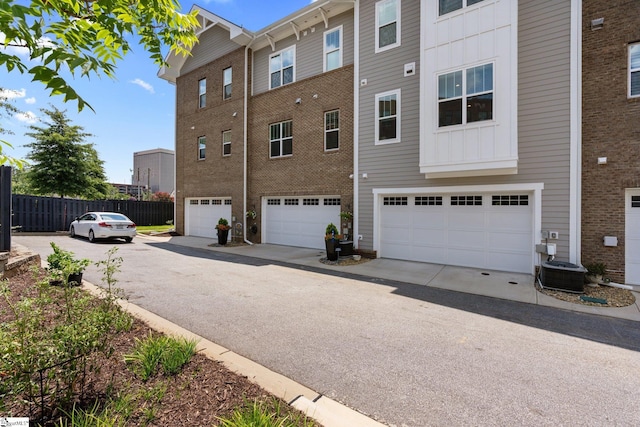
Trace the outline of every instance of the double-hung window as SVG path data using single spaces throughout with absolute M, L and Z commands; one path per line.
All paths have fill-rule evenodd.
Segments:
M 288 156 L 292 156 L 292 121 L 283 121 L 285 122 L 275 123 L 270 125 L 270 158 L 275 158 Z
M 222 142 L 223 156 L 227 156 L 231 155 L 231 131 L 224 131 L 222 134 Z
M 325 151 L 334 150 L 339 149 L 339 110 L 332 110 L 334 111 L 325 112 Z
M 640 97 L 640 43 L 629 46 L 629 97 Z
M 232 90 L 232 68 L 230 67 L 223 70 L 223 99 L 227 99 L 231 98 Z
M 336 28 L 325 32 L 324 35 L 324 72 L 342 67 L 342 25 Z
M 376 95 L 376 125 L 375 144 L 382 144 L 400 142 L 401 138 L 400 119 L 400 109 L 401 101 L 400 97 L 401 93 L 399 89 L 393 91 L 382 93 Z
M 270 56 L 270 63 L 269 67 L 270 77 L 270 89 L 272 89 L 291 83 L 295 81 L 295 45 Z
M 493 119 L 493 63 L 452 72 L 438 76 L 438 123 L 439 127 L 463 124 Z
M 375 16 L 376 21 L 375 46 L 375 51 L 378 52 L 393 48 L 400 45 L 400 0 L 381 0 L 376 3 Z
M 199 108 L 204 108 L 206 105 L 206 78 L 199 80 L 198 84 L 199 102 Z
M 473 5 L 484 0 L 439 0 L 439 15 L 441 16 L 448 13 L 461 9 L 465 7 Z
M 198 160 L 204 160 L 206 156 L 206 137 L 201 135 L 198 139 Z

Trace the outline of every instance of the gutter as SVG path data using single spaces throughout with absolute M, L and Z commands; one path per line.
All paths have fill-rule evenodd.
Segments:
M 255 36 L 245 47 L 244 60 L 245 58 L 244 83 L 243 119 L 243 241 L 250 245 L 254 244 L 247 239 L 247 218 L 246 214 L 247 210 L 247 202 L 248 192 L 247 188 L 248 184 L 248 154 L 247 150 L 248 142 L 248 74 L 249 70 L 248 63 L 248 52 L 251 46 L 256 39 Z

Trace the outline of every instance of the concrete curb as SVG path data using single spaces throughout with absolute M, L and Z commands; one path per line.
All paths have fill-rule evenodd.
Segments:
M 325 427 L 382 427 L 386 426 L 346 406 L 312 390 L 307 387 L 250 360 L 230 350 L 189 331 L 159 316 L 125 300 L 119 300 L 118 304 L 125 310 L 154 329 L 167 335 L 198 340 L 197 350 L 212 360 L 218 361 L 232 371 L 246 377 L 270 393 L 282 399 L 292 406 L 320 423 Z M 92 294 L 100 296 L 102 288 L 83 280 L 83 288 Z

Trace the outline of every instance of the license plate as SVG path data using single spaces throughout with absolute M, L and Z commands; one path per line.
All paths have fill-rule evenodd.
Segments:
M 116 225 L 116 228 L 118 229 L 122 229 L 125 227 L 122 225 Z

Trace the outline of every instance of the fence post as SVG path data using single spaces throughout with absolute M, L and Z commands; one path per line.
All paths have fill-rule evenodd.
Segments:
M 11 180 L 12 168 L 8 166 L 0 166 L 0 251 L 10 251 L 11 247 L 11 203 L 12 199 L 11 192 Z

